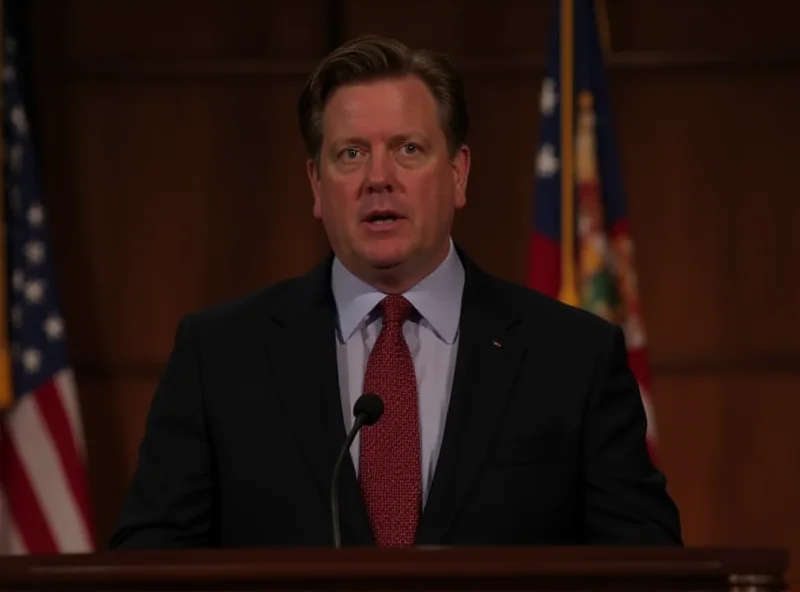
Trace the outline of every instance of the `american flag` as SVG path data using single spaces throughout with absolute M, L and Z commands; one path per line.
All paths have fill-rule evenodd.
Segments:
M 553 18 L 548 56 L 540 98 L 541 128 L 537 158 L 533 208 L 533 229 L 530 243 L 528 285 L 550 296 L 569 301 L 564 295 L 573 293 L 575 301 L 569 303 L 584 308 L 620 325 L 625 333 L 630 366 L 638 381 L 648 421 L 647 437 L 651 455 L 655 460 L 656 426 L 650 400 L 651 374 L 646 355 L 646 339 L 639 301 L 633 243 L 627 212 L 620 164 L 611 114 L 604 62 L 594 0 L 573 0 L 573 43 L 565 46 L 571 48 L 573 69 L 572 85 L 573 139 L 571 154 L 565 154 L 562 139 L 561 20 L 562 1 L 553 2 Z M 574 180 L 571 230 L 574 257 L 562 262 L 563 242 L 562 212 L 563 208 L 562 165 L 570 163 Z M 574 290 L 564 289 L 571 278 Z
M 86 475 L 83 429 L 74 378 L 68 360 L 64 323 L 60 313 L 53 273 L 45 207 L 38 187 L 27 115 L 22 93 L 13 17 L 6 8 L 4 19 L 3 93 L 4 187 L 4 244 L 0 245 L 5 281 L 1 311 L 3 334 L 0 347 L 0 554 L 89 552 L 94 544 Z

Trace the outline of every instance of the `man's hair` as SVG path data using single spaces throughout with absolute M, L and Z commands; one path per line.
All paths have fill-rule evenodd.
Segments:
M 333 51 L 319 63 L 310 75 L 297 103 L 299 125 L 308 156 L 315 159 L 319 157 L 323 139 L 323 112 L 328 99 L 334 91 L 341 86 L 377 80 L 415 76 L 425 83 L 437 102 L 440 121 L 447 140 L 451 158 L 466 141 L 469 122 L 463 82 L 454 66 L 445 55 L 424 49 L 412 50 L 400 41 L 375 35 L 367 35 L 351 40 Z

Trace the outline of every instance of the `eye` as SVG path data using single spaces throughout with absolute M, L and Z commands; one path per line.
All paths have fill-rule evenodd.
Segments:
M 416 156 L 420 151 L 420 147 L 416 144 L 410 143 L 404 144 L 400 147 L 400 153 L 404 156 Z
M 361 151 L 357 148 L 350 147 L 352 148 L 346 148 L 342 150 L 338 153 L 338 158 L 342 160 L 355 160 L 361 156 Z

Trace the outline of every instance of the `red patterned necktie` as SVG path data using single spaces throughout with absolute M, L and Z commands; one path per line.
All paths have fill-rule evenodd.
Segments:
M 412 305 L 401 295 L 388 295 L 380 304 L 383 314 L 382 329 L 368 359 L 363 392 L 378 394 L 384 401 L 384 414 L 375 425 L 363 428 L 360 438 L 360 478 L 362 493 L 377 544 L 382 547 L 412 546 L 421 510 L 420 440 L 417 387 L 412 357 L 402 331 L 403 324 L 413 310 Z

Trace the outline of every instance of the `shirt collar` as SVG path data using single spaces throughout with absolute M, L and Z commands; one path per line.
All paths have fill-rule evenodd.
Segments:
M 448 344 L 452 344 L 457 334 L 464 283 L 464 269 L 451 239 L 449 253 L 444 261 L 429 275 L 409 290 L 404 295 L 440 338 Z M 338 313 L 339 329 L 343 341 L 347 340 L 383 298 L 385 294 L 362 281 L 345 268 L 338 258 L 334 258 L 332 270 L 332 289 Z

